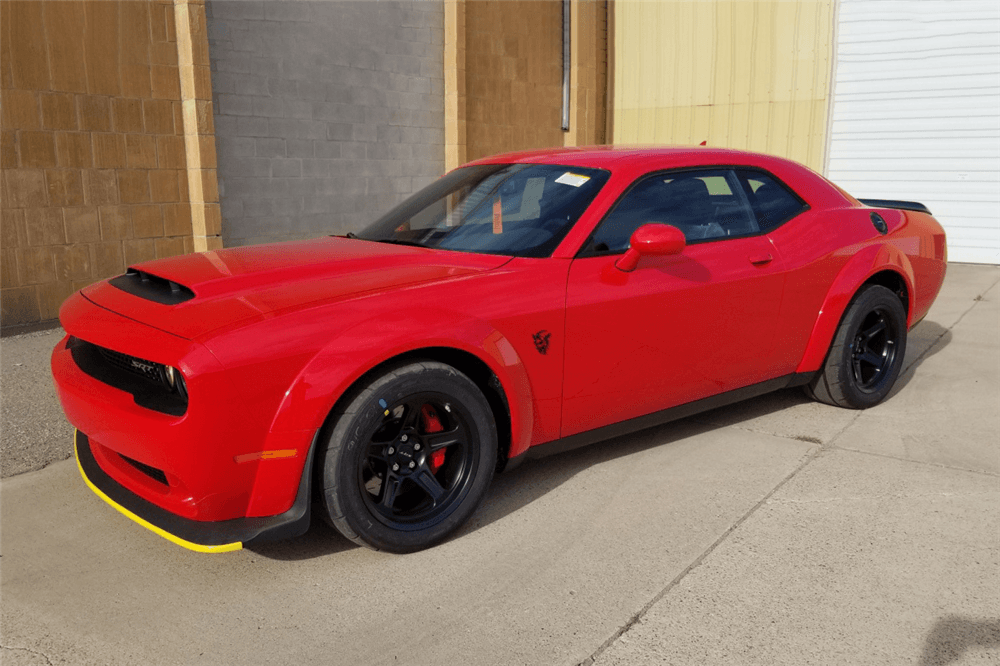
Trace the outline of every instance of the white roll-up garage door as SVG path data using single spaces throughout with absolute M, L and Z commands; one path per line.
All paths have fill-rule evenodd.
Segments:
M 836 57 L 827 176 L 856 197 L 911 200 L 925 203 L 947 231 L 950 261 L 1000 264 L 1000 2 L 971 0 L 840 0 L 838 13 Z

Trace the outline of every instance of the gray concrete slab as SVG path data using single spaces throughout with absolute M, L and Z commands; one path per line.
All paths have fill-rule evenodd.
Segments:
M 904 372 L 935 343 L 970 310 L 975 303 L 988 292 L 995 289 L 1000 279 L 1000 266 L 989 266 L 970 264 L 949 264 L 945 281 L 939 295 L 925 319 L 910 333 L 904 364 Z
M 1000 480 L 993 476 L 832 449 L 801 471 L 594 662 L 598 665 L 689 664 L 843 665 L 920 664 L 996 664 L 1000 652 Z
M 45 654 L 54 663 L 91 664 L 420 664 L 579 663 L 733 525 L 766 493 L 799 466 L 814 444 L 731 429 L 717 430 L 691 423 L 657 429 L 525 465 L 496 482 L 484 507 L 458 537 L 430 551 L 399 557 L 358 549 L 319 524 L 303 539 L 256 550 L 213 556 L 189 553 L 134 525 L 98 500 L 84 487 L 71 460 L 2 482 L 3 643 Z
M 1000 286 L 995 284 L 981 292 L 939 340 L 904 372 L 887 401 L 859 414 L 837 442 L 838 447 L 1000 474 Z
M 72 454 L 71 435 L 72 429 L 65 419 L 57 399 L 51 376 L 49 360 L 52 349 L 64 334 L 61 328 L 57 328 L 0 338 L 0 478 L 40 469 L 57 460 L 64 460 Z

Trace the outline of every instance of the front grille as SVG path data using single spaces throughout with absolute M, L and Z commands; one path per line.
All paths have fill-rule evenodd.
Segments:
M 168 387 L 165 376 L 165 365 L 125 354 L 102 347 L 98 347 L 101 354 L 112 366 L 162 384 Z
M 132 395 L 137 405 L 174 416 L 182 415 L 187 412 L 188 400 L 184 380 L 178 375 L 176 389 L 167 384 L 165 365 L 105 348 L 72 336 L 66 344 L 80 370 L 97 380 Z
M 123 455 L 119 454 L 122 459 L 130 465 L 147 476 L 164 485 L 169 485 L 165 473 L 161 470 Z

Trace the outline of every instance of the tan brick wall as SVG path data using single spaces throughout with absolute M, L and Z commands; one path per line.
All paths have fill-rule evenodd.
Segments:
M 184 142 L 184 158 L 186 162 L 192 239 L 195 251 L 215 250 L 222 248 L 221 231 L 221 214 L 219 200 L 217 166 L 212 103 L 212 88 L 204 0 L 174 0 Z
M 450 169 L 462 163 L 495 153 L 558 146 L 603 143 L 605 136 L 607 33 L 607 3 L 603 0 L 573 0 L 571 11 L 571 62 L 570 131 L 562 131 L 562 0 L 445 0 L 445 64 L 446 166 Z
M 120 273 L 129 264 L 196 250 L 192 232 L 192 209 L 174 3 L 169 0 L 143 0 L 75 2 L 3 0 L 0 4 L 0 83 L 2 168 L 0 258 L 0 323 L 3 327 L 54 319 L 63 300 L 74 291 L 94 281 Z M 199 164 L 197 178 L 214 179 L 214 162 Z M 196 36 L 205 44 L 193 50 L 207 53 L 205 30 Z M 199 152 L 214 158 L 214 146 Z M 211 139 L 210 126 L 201 133 Z M 215 193 L 214 182 L 204 190 Z
M 500 152 L 562 145 L 561 115 L 562 103 L 562 6 L 560 0 L 512 0 L 500 2 L 467 2 L 465 7 L 467 146 L 467 159 L 471 160 Z

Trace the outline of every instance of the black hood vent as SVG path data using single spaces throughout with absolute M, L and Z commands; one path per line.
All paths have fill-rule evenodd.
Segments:
M 194 298 L 195 294 L 191 289 L 172 281 L 159 277 L 138 269 L 130 267 L 126 273 L 110 280 L 108 284 L 121 290 L 144 299 L 167 305 L 175 305 Z

